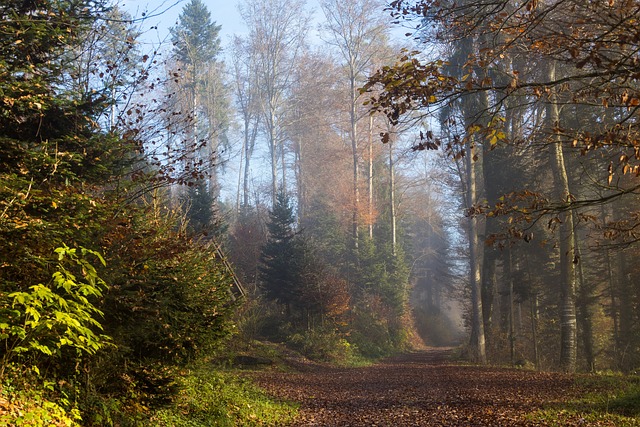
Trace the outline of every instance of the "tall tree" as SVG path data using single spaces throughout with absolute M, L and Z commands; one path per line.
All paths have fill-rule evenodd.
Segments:
M 361 118 L 366 114 L 359 108 L 362 104 L 359 88 L 366 78 L 366 74 L 374 63 L 379 50 L 387 40 L 387 25 L 385 16 L 381 14 L 382 4 L 376 0 L 325 0 L 321 4 L 326 20 L 327 41 L 336 48 L 344 64 L 347 83 L 348 116 L 347 127 L 352 154 L 353 179 L 352 234 L 354 248 L 358 247 L 360 191 L 360 136 L 358 130 L 358 124 Z
M 242 141 L 241 168 L 238 189 L 238 210 L 240 204 L 246 209 L 249 205 L 249 192 L 251 163 L 262 117 L 259 102 L 260 91 L 259 84 L 259 73 L 255 56 L 251 52 L 248 40 L 236 36 L 233 40 L 232 47 L 232 56 L 234 88 L 236 105 L 242 120 Z
M 269 213 L 269 220 L 267 224 L 268 238 L 261 255 L 260 279 L 265 296 L 286 306 L 289 315 L 297 299 L 299 288 L 295 259 L 296 254 L 295 241 L 296 234 L 294 229 L 295 221 L 294 212 L 287 195 L 282 188 L 277 194 L 276 201 Z
M 271 190 L 272 204 L 275 205 L 279 186 L 286 187 L 286 177 L 287 171 L 285 161 L 284 138 L 286 125 L 283 119 L 286 108 L 286 95 L 291 86 L 294 69 L 303 49 L 310 21 L 310 14 L 306 11 L 304 0 L 245 0 L 240 6 L 241 15 L 249 30 L 249 54 L 254 57 L 259 73 L 260 101 L 269 150 L 271 171 Z M 281 177 L 278 179 L 278 163 L 281 169 Z
M 572 211 L 559 213 L 558 235 L 560 256 L 560 286 L 561 290 L 560 313 L 560 347 L 561 351 L 560 358 L 561 367 L 567 371 L 574 371 L 576 367 L 577 347 L 576 302 L 576 271 L 575 267 L 577 256 L 575 249 L 575 229 Z M 558 200 L 571 200 L 571 193 L 565 163 L 562 143 L 558 131 L 560 124 L 559 106 L 556 92 L 553 88 L 549 96 L 546 114 L 547 124 L 546 128 L 551 136 L 549 148 L 551 160 L 551 165 L 558 194 L 557 195 Z M 552 60 L 548 63 L 547 76 L 547 81 L 556 81 L 556 62 Z
M 70 245 L 77 243 L 74 223 L 81 229 L 88 226 L 79 219 L 93 210 L 88 186 L 109 179 L 108 167 L 115 162 L 121 146 L 126 144 L 105 133 L 98 132 L 95 125 L 109 104 L 109 93 L 66 92 L 63 88 L 65 50 L 79 46 L 84 33 L 104 11 L 102 3 L 55 1 L 31 2 L 9 1 L 0 4 L 0 90 L 3 94 L 0 118 L 1 153 L 0 158 L 0 258 L 4 266 L 0 272 L 1 292 L 11 292 L 13 287 L 26 287 L 34 280 L 47 281 L 49 267 L 37 259 L 50 256 L 54 248 L 64 242 Z M 89 14 L 82 12 L 85 6 Z
M 212 22 L 210 12 L 201 0 L 191 0 L 183 9 L 179 16 L 177 25 L 170 29 L 174 57 L 177 66 L 182 68 L 184 83 L 180 81 L 176 90 L 184 95 L 180 97 L 187 103 L 181 107 L 191 113 L 183 118 L 188 121 L 185 138 L 184 172 L 191 177 L 189 184 L 198 186 L 201 191 L 192 191 L 187 194 L 200 198 L 190 204 L 204 205 L 208 201 L 212 202 L 218 193 L 215 164 L 220 137 L 226 125 L 227 102 L 222 83 L 222 69 L 217 59 L 221 51 L 221 42 L 219 36 L 221 26 Z M 214 210 L 213 203 L 209 209 Z

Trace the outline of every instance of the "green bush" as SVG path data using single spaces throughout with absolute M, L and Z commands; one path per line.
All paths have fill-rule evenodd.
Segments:
M 0 425 L 4 426 L 21 427 L 50 427 L 54 426 L 75 427 L 79 427 L 80 416 L 77 409 L 69 410 L 65 409 L 58 403 L 46 397 L 44 391 L 31 389 L 27 390 L 19 390 L 13 389 L 9 386 L 5 385 L 0 388 L 0 397 L 2 401 L 0 404 Z
M 356 308 L 351 326 L 350 340 L 358 349 L 362 355 L 368 358 L 379 358 L 390 354 L 396 350 L 387 320 L 382 316 L 378 315 L 375 311 L 366 309 Z
M 640 426 L 640 380 L 639 376 L 614 374 L 612 375 L 580 375 L 575 378 L 575 386 L 583 392 L 580 398 L 559 404 L 550 404 L 546 407 L 530 414 L 526 417 L 538 424 L 542 423 L 549 426 L 586 425 L 603 425 L 621 427 L 627 427 Z
M 171 364 L 186 363 L 218 345 L 233 329 L 232 315 L 236 306 L 231 296 L 233 277 L 216 253 L 215 244 L 192 239 L 184 230 L 175 228 L 182 221 L 178 211 L 145 212 L 139 211 L 110 230 L 104 238 L 111 246 L 106 254 L 112 266 L 108 279 L 112 287 L 102 308 L 105 313 L 105 327 L 125 354 L 122 362 L 136 364 L 142 360 L 159 361 Z
M 97 252 L 82 248 L 78 251 L 65 245 L 55 250 L 58 256 L 57 271 L 53 273 L 51 283 L 31 286 L 28 291 L 13 292 L 0 298 L 0 338 L 3 342 L 2 347 L 4 351 L 0 368 L 1 378 L 8 363 L 14 359 L 23 359 L 33 353 L 38 353 L 41 357 L 32 357 L 37 372 L 37 360 L 61 356 L 66 348 L 76 349 L 76 356 L 90 355 L 94 354 L 110 342 L 110 337 L 94 331 L 102 329 L 102 324 L 95 318 L 104 316 L 94 303 L 101 298 L 106 285 L 98 275 L 92 264 L 85 259 L 87 255 L 93 255 L 104 265 L 105 261 Z
M 180 391 L 171 407 L 155 411 L 151 416 L 150 427 L 203 427 L 216 426 L 221 427 L 244 426 L 281 426 L 291 422 L 296 412 L 296 408 L 288 403 L 274 401 L 247 380 L 237 377 L 230 373 L 216 371 L 211 364 L 203 363 L 196 366 L 191 366 L 179 380 Z
M 317 328 L 294 334 L 289 339 L 289 344 L 306 356 L 313 360 L 323 361 L 341 364 L 347 364 L 354 360 L 357 356 L 356 347 L 350 344 L 343 336 L 333 329 Z

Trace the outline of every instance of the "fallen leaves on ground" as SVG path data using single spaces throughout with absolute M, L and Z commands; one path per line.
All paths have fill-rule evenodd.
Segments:
M 315 365 L 301 372 L 260 371 L 252 374 L 256 382 L 275 397 L 300 403 L 300 414 L 293 426 L 373 427 L 378 426 L 408 427 L 413 426 L 535 426 L 553 425 L 540 420 L 531 420 L 525 415 L 539 409 L 557 406 L 562 425 L 593 426 L 578 415 L 562 416 L 562 402 L 578 397 L 586 391 L 578 388 L 570 375 L 491 367 L 458 365 L 449 362 L 447 350 L 431 349 L 399 356 L 376 365 L 362 368 L 339 368 Z

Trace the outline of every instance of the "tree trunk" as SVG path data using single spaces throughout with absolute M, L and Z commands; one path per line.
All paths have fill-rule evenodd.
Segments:
M 510 359 L 511 365 L 515 364 L 516 360 L 516 353 L 515 348 L 516 344 L 515 327 L 514 302 L 514 289 L 513 266 L 513 260 L 512 251 L 510 247 L 508 249 L 508 267 L 509 271 L 508 284 L 508 288 L 509 319 L 508 323 L 509 329 L 509 337 Z
M 277 175 L 277 138 L 275 125 L 276 119 L 274 108 L 270 108 L 268 120 L 269 142 L 270 153 L 271 167 L 271 180 L 272 202 L 272 206 L 275 206 L 276 202 L 276 197 L 278 192 Z
M 484 323 L 482 317 L 481 278 L 481 264 L 478 253 L 478 247 L 479 243 L 478 234 L 478 218 L 474 215 L 470 215 L 468 219 L 469 249 L 469 280 L 471 291 L 471 335 L 470 343 L 473 354 L 473 358 L 480 363 L 486 363 L 486 351 L 485 344 Z M 476 173 L 474 157 L 476 148 L 468 144 L 466 150 L 467 178 L 467 204 L 470 209 L 475 204 L 476 198 Z
M 498 252 L 492 249 L 485 248 L 482 271 L 482 298 L 483 318 L 485 329 L 485 339 L 488 346 L 492 345 L 494 321 L 494 301 L 497 292 L 496 265 L 497 260 L 496 256 Z
M 373 222 L 374 224 L 373 215 L 373 148 L 373 123 L 374 119 L 373 115 L 370 115 L 369 118 L 368 153 L 368 213 L 369 217 L 368 222 L 369 238 L 373 240 Z
M 244 164 L 246 137 L 243 141 L 240 153 L 240 156 L 238 172 L 238 178 L 236 192 L 236 205 L 235 209 L 236 213 L 239 213 L 241 204 L 240 205 L 241 193 L 241 189 L 243 185 L 242 181 Z
M 613 360 L 617 362 L 619 358 L 619 338 L 620 334 L 619 329 L 618 306 L 617 301 L 617 290 L 616 281 L 614 278 L 613 268 L 614 268 L 611 258 L 610 249 L 605 249 L 605 264 L 607 269 L 608 279 L 608 287 L 610 302 L 610 314 L 613 324 L 613 338 L 612 342 L 613 346 Z
M 360 198 L 359 189 L 359 165 L 357 123 L 357 93 L 355 69 L 352 64 L 350 74 L 350 130 L 350 136 L 353 160 L 353 196 L 352 229 L 353 249 L 358 250 L 359 211 Z
M 563 211 L 558 214 L 559 221 L 558 230 L 560 265 L 560 367 L 567 372 L 574 372 L 576 368 L 577 352 L 576 297 L 575 270 L 574 229 L 573 214 L 569 211 Z M 546 109 L 547 129 L 553 137 L 549 145 L 551 165 L 558 197 L 561 203 L 568 203 L 570 196 L 569 182 L 566 170 L 561 139 L 558 132 L 559 122 L 559 111 L 556 92 L 552 89 Z M 547 79 L 551 83 L 556 80 L 556 65 L 554 61 L 549 61 Z
M 633 287 L 630 281 L 631 277 L 628 266 L 629 257 L 626 251 L 620 250 L 616 257 L 616 271 L 617 287 L 619 298 L 618 304 L 619 310 L 619 336 L 617 336 L 619 352 L 619 368 L 626 372 L 635 367 L 630 352 L 633 344 L 635 323 L 634 316 L 634 302 L 632 296 L 634 293 Z
M 540 370 L 540 361 L 538 345 L 538 338 L 537 334 L 538 328 L 538 295 L 537 291 L 534 291 L 531 296 L 531 302 L 530 300 L 531 308 L 531 319 L 532 341 L 534 361 L 536 370 Z
M 392 138 L 389 141 L 389 155 L 390 189 L 390 205 L 391 227 L 391 234 L 392 252 L 393 256 L 396 256 L 397 236 L 397 224 L 395 200 L 395 166 L 393 156 L 393 146 L 394 142 Z
M 529 257 L 527 251 L 524 258 L 527 277 L 530 287 L 530 309 L 533 355 L 536 370 L 540 370 L 540 360 L 538 342 L 538 319 L 539 315 L 538 302 L 539 297 L 538 292 L 531 274 L 531 266 L 529 261 Z
M 594 290 L 592 285 L 586 283 L 583 270 L 583 263 L 581 259 L 581 252 L 579 244 L 579 240 L 576 233 L 574 233 L 574 244 L 576 256 L 579 261 L 576 266 L 578 283 L 577 314 L 577 321 L 581 327 L 582 344 L 586 364 L 589 372 L 595 372 L 595 352 L 593 338 L 593 309 L 592 305 Z
M 296 160 L 294 165 L 294 169 L 296 178 L 297 188 L 298 221 L 299 225 L 307 215 L 305 173 L 304 154 L 305 156 L 307 151 L 303 152 L 303 140 L 300 134 L 295 139 L 294 143 L 296 148 L 295 151 Z M 301 121 L 302 120 L 299 116 L 297 120 Z

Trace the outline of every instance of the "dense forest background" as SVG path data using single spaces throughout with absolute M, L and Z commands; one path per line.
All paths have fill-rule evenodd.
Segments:
M 175 401 L 180 389 L 175 380 L 185 366 L 259 340 L 284 344 L 313 359 L 340 363 L 384 356 L 418 345 L 461 345 L 461 355 L 482 363 L 508 363 L 540 369 L 633 371 L 640 366 L 639 299 L 635 264 L 637 233 L 639 66 L 638 1 L 589 3 L 567 0 L 545 2 L 473 1 L 457 3 L 423 1 L 324 0 L 319 3 L 319 40 L 310 41 L 313 16 L 303 0 L 242 0 L 238 6 L 248 32 L 223 46 L 216 17 L 201 0 L 185 2 L 167 43 L 148 51 L 142 42 L 145 17 L 132 17 L 111 1 L 6 1 L 0 7 L 0 335 L 3 418 L 26 412 L 46 425 L 151 425 L 153 411 Z M 406 27 L 407 41 L 393 41 L 391 28 Z

